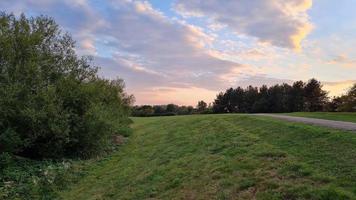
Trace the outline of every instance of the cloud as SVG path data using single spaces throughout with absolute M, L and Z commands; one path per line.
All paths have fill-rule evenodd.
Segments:
M 124 60 L 132 66 L 141 66 L 135 69 L 144 69 L 145 72 L 153 72 L 164 76 L 158 77 L 163 81 L 166 86 L 178 86 L 203 87 L 207 89 L 216 89 L 221 87 L 225 84 L 217 76 L 231 69 L 241 65 L 234 62 L 226 61 L 209 54 L 205 47 L 209 45 L 215 38 L 203 32 L 200 28 L 169 19 L 159 12 L 153 9 L 149 3 L 136 1 L 132 2 L 120 1 L 113 4 L 114 9 L 111 13 L 109 26 L 98 31 L 97 34 L 109 35 L 112 39 L 109 45 L 115 47 L 115 51 L 121 53 L 117 54 L 111 54 L 114 60 Z
M 262 42 L 266 42 L 276 46 L 300 50 L 301 48 L 301 41 L 312 31 L 312 25 L 308 18 L 307 11 L 312 5 L 312 0 L 247 0 L 228 0 L 224 1 L 216 0 L 178 0 L 175 6 L 176 10 L 184 16 L 187 17 L 197 17 L 206 16 L 209 18 L 214 20 L 217 24 L 226 25 L 238 34 L 242 34 L 252 36 L 257 38 Z
M 93 41 L 93 40 L 89 38 L 86 38 L 81 41 L 80 42 L 80 49 L 83 51 L 80 53 L 85 54 L 92 55 L 96 55 L 97 53 L 95 46 L 95 41 Z
M 242 76 L 239 80 L 237 80 L 234 87 L 237 86 L 241 86 L 239 87 L 245 88 L 251 85 L 257 87 L 259 87 L 263 85 L 272 86 L 277 84 L 281 84 L 286 83 L 291 85 L 294 82 L 298 80 L 284 79 L 274 78 L 261 74 L 262 75 L 257 74 L 255 75 L 246 75 Z M 347 93 L 348 90 L 355 84 L 356 84 L 356 80 L 345 80 L 343 81 L 321 81 L 322 85 L 323 85 L 323 89 L 327 91 L 329 97 L 339 96 Z M 303 80 L 305 83 L 309 80 Z
M 247 87 L 251 85 L 255 87 L 259 87 L 263 85 L 272 86 L 278 84 L 282 84 L 284 83 L 291 84 L 294 82 L 293 80 L 285 79 L 274 78 L 268 77 L 264 75 L 256 75 L 252 76 L 248 75 L 237 82 L 237 86 L 239 86 L 243 88 Z
M 356 59 L 352 59 L 347 56 L 348 55 L 342 54 L 337 56 L 331 60 L 326 63 L 328 64 L 332 64 L 339 65 L 347 67 L 356 67 Z
M 0 6 L 7 7 L 9 11 L 42 14 L 53 16 L 65 31 L 70 31 L 74 37 L 78 41 L 77 46 L 78 52 L 96 56 L 95 63 L 102 67 L 101 74 L 107 77 L 121 76 L 127 81 L 127 85 L 132 91 L 145 90 L 159 86 L 188 88 L 187 87 L 203 88 L 208 90 L 221 88 L 227 85 L 224 81 L 218 76 L 227 72 L 232 68 L 237 68 L 241 65 L 235 62 L 227 61 L 210 54 L 206 47 L 212 44 L 214 37 L 204 32 L 201 28 L 176 20 L 170 19 L 155 9 L 147 1 L 114 0 L 98 5 L 93 1 L 87 1 L 83 0 L 74 2 L 68 0 L 62 1 L 47 1 L 43 5 L 33 0 L 26 1 L 14 0 L 10 3 L 1 2 Z
M 356 84 L 356 80 L 344 80 L 346 81 L 341 81 L 327 82 L 323 82 L 321 83 L 325 86 L 322 88 L 328 91 L 329 91 L 329 96 L 331 97 L 335 96 L 339 96 L 347 93 L 347 91 L 351 88 L 353 84 Z
M 122 77 L 126 82 L 130 93 L 134 93 L 139 104 L 150 103 L 174 103 L 195 105 L 195 101 L 202 99 L 208 102 L 213 100 L 218 91 L 224 90 L 228 87 L 279 83 L 286 80 L 270 78 L 266 75 L 259 75 L 265 72 L 247 61 L 263 61 L 258 65 L 265 66 L 274 72 L 267 72 L 276 76 L 273 63 L 266 64 L 265 60 L 275 56 L 273 51 L 269 51 L 269 45 L 259 45 L 255 48 L 226 37 L 226 44 L 221 44 L 221 48 L 214 47 L 223 40 L 206 29 L 189 24 L 189 21 L 183 21 L 167 17 L 161 12 L 153 8 L 149 1 L 127 0 L 111 0 L 103 2 L 84 0 L 73 1 L 69 0 L 30 0 L 26 1 L 18 0 L 0 1 L 0 7 L 5 8 L 7 12 L 22 13 L 34 16 L 42 14 L 53 17 L 65 31 L 69 31 L 77 42 L 77 50 L 79 54 L 93 54 L 95 64 L 102 67 L 99 74 L 108 78 Z M 200 8 L 197 0 L 188 1 L 178 0 L 182 10 L 191 14 L 202 14 L 214 19 L 209 27 L 218 31 L 226 27 L 231 28 L 237 33 L 256 37 L 263 42 L 268 42 L 276 46 L 298 49 L 301 41 L 305 36 L 297 31 L 311 25 L 305 12 L 310 6 L 311 1 L 292 0 L 250 1 L 228 0 L 223 3 L 217 4 L 217 0 L 204 1 L 204 6 Z M 206 14 L 211 8 L 212 14 Z M 261 34 L 263 30 L 268 34 Z

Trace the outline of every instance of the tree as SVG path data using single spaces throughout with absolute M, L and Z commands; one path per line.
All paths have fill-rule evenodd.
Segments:
M 161 115 L 159 114 L 165 113 L 166 109 L 166 107 L 162 105 L 155 105 L 154 107 L 153 105 L 154 114 L 157 115 Z
M 268 102 L 269 106 L 269 111 L 275 113 L 283 112 L 284 110 L 284 92 L 282 86 L 277 84 L 269 88 L 268 92 L 269 94 L 269 98 Z
M 356 110 L 356 84 L 354 84 L 354 86 L 348 91 L 347 96 L 346 103 L 347 107 L 347 110 L 351 112 L 355 112 Z
M 244 103 L 244 94 L 245 92 L 243 88 L 239 87 L 235 88 L 237 89 L 234 89 L 232 97 L 232 101 L 231 99 L 233 105 L 234 111 L 235 112 L 245 112 Z
M 325 107 L 325 111 L 330 112 L 345 111 L 344 109 L 343 111 L 343 105 L 345 101 L 346 103 L 346 96 L 344 95 L 345 96 L 335 97 L 330 101 L 328 102 L 327 103 Z
M 134 106 L 132 109 L 132 116 L 141 117 L 161 116 L 183 115 L 193 114 L 194 108 L 191 106 L 180 106 L 172 104 L 167 104 L 169 105 L 158 105 L 150 106 L 152 105 Z
M 192 114 L 194 110 L 193 106 L 188 106 L 187 108 L 188 114 Z
M 225 91 L 218 94 L 213 104 L 213 113 L 231 113 L 238 112 L 243 113 L 270 112 L 274 113 L 279 112 L 295 112 L 304 110 L 309 111 L 320 111 L 327 109 L 326 105 L 331 109 L 332 105 L 328 103 L 327 93 L 322 89 L 322 85 L 315 79 L 311 79 L 306 86 L 303 81 L 294 82 L 292 86 L 288 84 L 284 83 L 280 85 L 278 84 L 268 87 L 265 85 L 259 88 L 250 86 L 245 89 L 238 87 L 236 89 L 230 88 Z M 347 105 L 343 104 L 345 111 Z M 354 105 L 352 102 L 350 105 Z
M 266 113 L 269 112 L 269 106 L 268 97 L 269 99 L 268 87 L 265 85 L 263 85 L 259 90 L 258 99 L 254 104 L 252 110 L 252 112 Z
M 293 112 L 299 112 L 303 110 L 304 108 L 304 87 L 305 85 L 303 81 L 297 81 L 293 83 L 292 88 L 290 94 L 290 111 Z
M 180 106 L 178 106 L 174 104 L 168 104 L 166 108 L 166 112 L 171 113 L 176 113 L 179 107 Z
M 202 112 L 206 111 L 207 107 L 207 103 L 203 101 L 199 101 L 197 105 L 197 111 L 200 113 L 204 113 Z
M 123 81 L 118 79 L 113 81 L 102 79 L 97 76 L 97 67 L 91 66 L 91 59 L 86 57 L 79 58 L 75 53 L 74 42 L 68 34 L 62 34 L 54 20 L 47 17 L 27 18 L 22 14 L 18 19 L 13 15 L 2 13 L 0 17 L 0 140 L 1 147 L 0 152 L 7 152 L 33 158 L 59 158 L 65 156 L 76 156 L 87 157 L 101 153 L 110 146 L 112 136 L 116 134 L 129 135 L 129 107 L 134 99 L 125 93 Z
M 142 106 L 135 106 L 133 109 L 132 114 L 135 116 L 146 117 L 153 116 L 155 115 L 155 111 L 157 108 L 156 106 L 156 108 L 149 105 L 144 105 Z
M 234 89 L 232 88 L 228 88 L 230 89 L 227 89 L 224 95 L 225 96 L 224 99 L 226 99 L 226 103 L 225 112 L 232 113 L 236 112 L 237 111 L 237 107 L 236 94 Z
M 284 82 L 281 86 L 282 92 L 282 109 L 278 112 L 291 112 L 292 110 L 293 105 L 291 100 L 292 100 L 293 97 L 291 95 L 292 90 L 292 86 L 289 85 L 285 83 Z
M 312 80 L 309 80 L 304 89 L 304 109 L 307 111 L 313 112 L 318 111 L 322 111 L 324 106 L 327 102 L 328 98 L 327 97 L 327 91 L 326 93 L 323 89 L 322 91 L 322 86 L 320 82 L 315 79 L 310 79 Z
M 219 93 L 213 103 L 213 112 L 216 113 L 222 113 L 226 112 L 227 108 L 227 103 L 226 94 L 225 96 L 223 92 Z
M 258 99 L 258 88 L 256 87 L 250 86 L 245 90 L 244 95 L 244 104 L 243 106 L 245 111 L 249 113 L 253 112 L 254 105 L 255 103 Z
M 334 101 L 338 100 L 337 110 L 340 111 L 351 112 L 355 112 L 356 110 L 356 84 L 354 84 L 353 87 L 350 88 L 346 95 L 342 96 L 338 99 L 334 99 Z

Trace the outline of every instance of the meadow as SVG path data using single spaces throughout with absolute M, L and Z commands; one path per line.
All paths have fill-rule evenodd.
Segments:
M 89 16 L 80 15 L 92 11 L 84 1 L 75 7 L 66 1 L 62 4 L 46 3 L 46 10 L 36 9 L 19 15 L 22 11 L 3 10 L 0 14 L 0 199 L 139 199 L 285 199 L 291 200 L 312 199 L 319 200 L 356 199 L 356 133 L 283 121 L 264 116 L 225 113 L 277 113 L 296 112 L 287 115 L 356 122 L 356 114 L 343 112 L 356 112 L 356 83 L 342 96 L 329 98 L 321 82 L 314 78 L 289 84 L 280 82 L 292 78 L 278 79 L 277 85 L 256 87 L 251 85 L 244 87 L 236 85 L 243 79 L 233 72 L 236 67 L 245 63 L 236 63 L 207 54 L 201 42 L 200 28 L 196 30 L 177 20 L 168 20 L 145 1 L 115 1 L 115 5 L 99 6 L 101 11 Z M 63 11 L 70 11 L 69 19 L 74 22 L 71 16 L 79 16 L 80 24 L 86 24 L 84 19 L 95 17 L 97 22 L 92 30 L 104 29 L 100 31 L 79 30 L 81 26 L 66 27 L 54 21 L 65 12 L 59 12 L 52 17 L 46 15 L 52 6 Z M 208 98 L 206 91 L 224 86 L 231 88 L 217 94 L 213 102 L 205 102 L 192 97 Z M 284 5 L 274 2 L 275 10 L 299 6 L 293 1 Z M 289 47 L 294 35 L 285 35 L 288 41 L 277 41 L 279 47 Z M 10 8 L 41 7 L 41 3 L 16 4 Z M 166 105 L 138 105 L 142 102 L 169 102 L 176 96 L 176 100 Z M 138 84 L 130 92 L 138 94 L 135 106 L 135 95 L 126 92 L 124 78 L 130 86 Z M 173 37 L 161 37 L 150 31 L 149 26 Z M 169 75 L 183 69 L 183 73 L 171 80 Z M 230 76 L 237 80 L 234 84 L 220 77 Z M 96 40 L 105 42 L 96 51 Z M 275 80 L 267 77 L 258 83 Z M 345 123 L 338 123 L 340 128 L 347 128 Z M 266 19 L 270 20 L 271 12 L 267 11 Z M 190 105 L 174 105 L 175 101 Z M 260 41 L 274 42 L 267 37 Z M 329 76 L 320 77 L 325 83 Z M 194 108 L 191 100 L 199 102 Z M 280 10 L 276 16 L 280 17 L 284 10 Z M 103 19 L 96 15 L 103 11 Z M 116 53 L 109 56 L 105 54 L 112 51 Z M 323 113 L 319 111 L 340 112 L 336 113 Z M 116 23 L 108 23 L 112 17 Z M 146 18 L 143 24 L 137 21 Z M 136 34 L 128 34 L 132 29 Z M 154 88 L 173 88 L 168 90 Z
M 282 121 L 265 117 L 234 114 L 236 115 L 200 115 L 165 117 L 141 118 L 133 118 L 134 122 L 132 126 L 134 132 L 127 143 L 115 154 L 96 164 L 92 164 L 87 170 L 87 174 L 79 182 L 60 194 L 63 199 L 218 199 L 356 199 L 356 133 L 334 130 L 325 128 Z

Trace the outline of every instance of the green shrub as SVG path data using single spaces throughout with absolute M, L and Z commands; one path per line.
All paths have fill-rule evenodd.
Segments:
M 97 67 L 91 66 L 91 59 L 87 57 L 78 58 L 74 49 L 74 42 L 69 35 L 61 33 L 56 23 L 49 17 L 26 18 L 23 14 L 20 18 L 2 13 L 0 17 L 0 145 L 0 153 L 6 152 L 32 158 L 55 158 L 79 156 L 88 157 L 101 153 L 110 145 L 112 136 L 116 134 L 129 135 L 129 107 L 133 99 L 124 92 L 124 82 L 119 79 L 110 81 L 97 77 Z
M 13 157 L 6 153 L 0 154 L 0 199 L 59 199 L 58 193 L 62 190 L 68 188 L 68 186 L 77 182 L 87 173 L 87 169 L 93 162 L 92 160 L 80 161 L 72 161 L 68 160 L 60 162 L 58 161 L 39 161 L 17 157 Z

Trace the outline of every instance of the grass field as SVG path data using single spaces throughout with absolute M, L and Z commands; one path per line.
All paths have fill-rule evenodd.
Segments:
M 356 112 L 348 112 L 350 113 L 344 112 L 297 112 L 295 113 L 285 113 L 284 115 L 294 116 L 301 117 L 305 117 L 323 119 L 334 120 L 338 121 L 355 122 L 356 124 Z
M 321 199 L 325 200 L 350 199 L 356 199 L 356 134 L 323 128 L 281 121 L 265 117 L 241 115 L 194 115 L 190 116 L 144 118 L 134 118 L 134 134 L 130 138 L 129 142 L 110 158 L 90 167 L 89 172 L 81 181 L 69 190 L 62 193 L 64 199 L 192 199 Z

